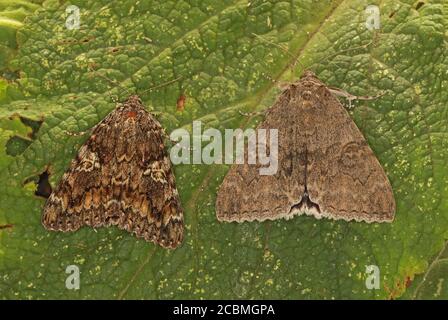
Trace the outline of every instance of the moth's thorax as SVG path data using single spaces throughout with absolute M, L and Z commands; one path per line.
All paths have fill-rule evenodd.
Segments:
M 131 121 L 133 122 L 138 121 L 139 118 L 141 118 L 141 114 L 144 112 L 142 108 L 137 106 L 138 105 L 129 104 L 126 102 L 120 107 L 120 111 L 119 112 L 123 117 L 125 121 Z
M 302 99 L 304 102 L 311 101 L 313 93 L 312 90 L 308 90 L 308 88 L 304 88 L 304 90 L 299 91 L 299 94 Z
M 305 108 L 313 107 L 316 96 L 321 85 L 320 83 L 316 82 L 311 79 L 301 79 L 301 80 L 291 85 L 290 90 L 290 95 L 291 101 L 299 102 L 299 104 Z
M 316 78 L 316 75 L 310 70 L 305 70 L 302 75 L 301 78 L 301 79 L 305 78 L 309 78 L 313 77 Z
M 136 118 L 138 113 L 137 112 L 136 110 L 130 110 L 126 112 L 125 115 L 128 119 L 131 118 L 129 119 L 134 119 Z
M 140 114 L 145 113 L 146 113 L 146 111 L 140 98 L 136 95 L 131 95 L 120 107 L 121 111 L 120 113 L 124 115 L 126 120 L 136 120 L 141 117 Z
M 305 70 L 300 79 L 289 85 L 288 89 L 286 90 L 291 100 L 295 100 L 299 99 L 304 102 L 312 100 L 313 96 L 323 84 L 315 75 L 311 70 Z

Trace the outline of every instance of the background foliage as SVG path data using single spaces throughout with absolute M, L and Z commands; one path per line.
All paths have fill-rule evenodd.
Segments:
M 92 1 L 73 1 L 81 10 L 81 29 L 69 31 L 65 27 L 67 3 L 50 0 L 38 6 L 27 2 L 12 2 L 24 15 L 18 15 L 13 30 L 0 18 L 0 70 L 0 177 L 0 240 L 0 298 L 337 298 L 447 298 L 445 241 L 448 237 L 447 121 L 448 81 L 446 47 L 447 5 L 442 1 L 261 1 Z M 89 228 L 67 234 L 46 231 L 39 222 L 45 199 L 35 195 L 39 175 L 48 171 L 53 186 L 57 183 L 86 136 L 74 137 L 64 133 L 89 130 L 114 108 L 114 96 L 122 100 L 131 92 L 138 92 L 150 110 L 156 111 L 167 132 L 182 126 L 189 129 L 194 118 L 219 129 L 255 126 L 260 119 L 241 116 L 238 112 L 262 110 L 271 105 L 278 91 L 278 82 L 294 81 L 306 67 L 314 71 L 326 83 L 362 95 L 386 94 L 372 102 L 356 102 L 351 114 L 385 169 L 392 183 L 397 203 L 396 220 L 391 224 L 368 224 L 297 217 L 291 220 L 259 223 L 217 223 L 214 206 L 216 191 L 228 168 L 223 165 L 182 165 L 175 168 L 178 187 L 185 210 L 186 234 L 184 245 L 173 251 L 161 249 L 114 228 L 93 230 Z M 73 263 L 81 268 L 81 289 L 73 292 L 65 288 L 65 268 Z M 381 271 L 381 289 L 368 291 L 365 286 L 365 265 L 377 264 Z M 370 4 L 380 5 L 381 30 L 367 31 L 365 8 Z M 176 111 L 176 100 L 183 93 L 187 98 L 184 111 Z M 179 81 L 149 92 L 144 90 L 179 77 Z M 12 3 L 1 1 L 0 10 L 7 13 Z M 278 45 L 269 44 L 254 33 Z M 106 77 L 121 85 L 113 85 Z

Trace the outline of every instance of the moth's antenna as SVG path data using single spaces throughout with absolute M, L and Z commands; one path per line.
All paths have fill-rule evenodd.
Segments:
M 335 53 L 328 55 L 320 61 L 325 61 L 329 59 L 331 57 L 333 57 L 342 53 L 353 51 L 359 49 L 364 48 L 364 49 L 370 46 L 373 42 L 374 41 L 369 41 L 368 43 L 354 47 L 339 51 Z
M 283 51 L 293 59 L 294 59 L 294 61 L 293 65 L 296 65 L 294 64 L 299 63 L 303 69 L 307 69 L 306 68 L 297 58 L 297 57 L 292 54 L 287 48 L 282 45 L 278 44 L 266 39 L 265 37 L 252 33 L 252 35 L 253 35 L 264 42 L 274 46 L 277 47 Z
M 120 88 L 121 89 L 126 92 L 128 96 L 132 94 L 128 91 L 128 89 L 124 87 L 119 83 L 115 80 L 110 79 L 107 77 L 103 75 L 96 70 L 93 70 L 94 73 L 100 77 L 104 79 L 113 85 Z
M 254 36 L 269 44 L 279 48 L 282 50 L 292 58 L 295 60 L 293 66 L 295 63 L 299 63 L 303 69 L 307 69 L 299 60 L 299 59 L 292 54 L 287 48 L 281 45 L 268 40 L 265 37 L 252 33 Z M 369 41 L 368 43 L 344 50 L 331 54 L 327 56 L 320 61 L 324 61 L 329 59 L 329 58 L 337 55 L 341 53 L 348 52 L 360 49 L 361 48 L 366 48 L 371 45 L 374 41 Z
M 110 83 L 114 86 L 118 87 L 127 93 L 128 96 L 132 95 L 132 94 L 127 88 L 123 86 L 115 80 L 110 79 L 97 71 L 98 70 L 92 70 L 95 74 L 104 79 Z M 148 89 L 140 93 L 142 94 L 147 93 L 145 92 L 151 91 L 170 84 L 175 82 L 181 79 L 183 77 L 181 76 L 177 77 L 177 78 L 166 82 L 155 86 Z
M 168 85 L 175 82 L 179 81 L 182 77 L 183 76 L 180 76 L 172 80 L 170 80 L 166 82 L 152 87 L 140 93 L 142 94 L 146 93 L 146 92 L 154 90 Z

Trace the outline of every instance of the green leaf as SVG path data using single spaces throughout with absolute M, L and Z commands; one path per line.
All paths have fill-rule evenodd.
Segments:
M 12 77 L 16 77 L 18 76 L 9 70 L 8 69 L 8 62 L 15 56 L 17 49 L 16 33 L 23 25 L 23 21 L 25 17 L 41 6 L 37 3 L 43 2 L 38 0 L 33 1 L 19 0 L 0 0 L 0 103 L 5 102 L 5 94 L 8 88 L 8 84 L 7 80 Z
M 5 51 L 8 48 L 15 49 L 17 45 L 16 40 L 16 31 L 23 26 L 22 22 L 28 14 L 32 13 L 35 10 L 40 7 L 36 2 L 42 2 L 40 1 L 9 0 L 0 0 L 0 44 Z M 3 66 L 0 62 L 0 67 L 4 67 Z
M 36 138 L 0 174 L 6 178 L 0 186 L 0 224 L 13 224 L 12 228 L 0 229 L 0 292 L 2 298 L 207 298 L 396 298 L 404 293 L 409 279 L 426 270 L 447 239 L 448 199 L 447 159 L 448 151 L 446 118 L 448 101 L 445 43 L 445 27 L 448 17 L 443 13 L 443 0 L 429 2 L 416 10 L 413 1 L 288 1 L 152 1 L 146 2 L 74 1 L 81 11 L 81 29 L 72 31 L 65 28 L 66 6 L 51 2 L 31 16 L 18 35 L 20 53 L 11 66 L 22 72 L 11 104 L 0 106 L 0 118 L 17 114 L 35 120 L 44 119 Z M 382 97 L 370 102 L 356 102 L 351 113 L 391 180 L 397 204 L 396 220 L 390 224 L 372 224 L 324 220 L 300 216 L 288 221 L 237 224 L 216 222 L 214 205 L 217 189 L 228 168 L 222 165 L 182 165 L 175 168 L 177 183 L 185 211 L 186 231 L 184 245 L 173 251 L 161 249 L 114 228 L 93 229 L 87 228 L 68 234 L 46 231 L 39 223 L 44 200 L 36 196 L 28 181 L 48 168 L 52 185 L 57 183 L 85 137 L 74 137 L 64 132 L 89 130 L 114 108 L 113 96 L 123 100 L 131 92 L 138 92 L 150 110 L 156 111 L 168 132 L 179 127 L 190 128 L 193 119 L 219 129 L 255 126 L 260 117 L 248 119 L 238 112 L 263 110 L 271 105 L 279 91 L 277 82 L 291 81 L 300 76 L 304 66 L 311 69 L 326 83 L 360 95 L 374 95 L 384 90 Z M 381 6 L 381 30 L 367 30 L 365 7 L 375 3 Z M 76 292 L 65 288 L 66 266 L 77 264 L 81 271 L 81 288 Z M 380 290 L 366 289 L 366 264 L 380 267 Z M 184 112 L 176 111 L 176 100 L 183 93 L 187 98 Z M 151 91 L 143 91 L 179 77 L 178 81 Z
M 424 274 L 418 275 L 412 282 L 409 278 L 408 283 L 409 288 L 403 296 L 404 299 L 433 299 L 444 300 L 448 299 L 448 288 L 446 276 L 448 273 L 448 241 L 443 248 L 435 257 L 431 262 Z

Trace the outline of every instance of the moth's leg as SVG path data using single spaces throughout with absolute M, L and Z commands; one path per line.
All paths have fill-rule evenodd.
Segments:
M 386 92 L 381 92 L 378 94 L 374 96 L 358 96 L 351 94 L 344 90 L 339 88 L 329 87 L 330 92 L 338 96 L 341 96 L 349 100 L 373 100 L 378 98 L 384 95 L 385 93 Z
M 71 136 L 76 137 L 81 136 L 86 134 L 91 133 L 91 132 L 93 128 L 87 130 L 86 131 L 74 132 L 73 132 L 65 130 L 63 132 L 68 135 Z
M 164 140 L 164 144 L 170 148 L 174 146 L 174 145 L 178 145 L 180 142 L 181 141 L 176 141 L 171 139 L 170 135 L 167 134 L 164 128 L 162 128 L 162 133 Z M 188 147 L 180 146 L 181 149 L 188 151 L 192 151 L 193 149 L 191 146 L 187 148 Z
M 279 89 L 283 91 L 284 90 L 288 88 L 291 84 L 291 82 L 283 81 L 278 80 L 273 78 L 269 75 L 263 73 L 262 76 L 269 80 L 272 83 L 276 85 Z M 291 72 L 292 73 L 293 73 L 292 69 Z
M 116 95 L 109 94 L 110 99 L 111 97 L 112 102 L 117 104 L 118 103 L 120 102 L 119 99 L 120 98 Z
M 179 148 L 185 151 L 187 151 L 189 152 L 194 150 L 194 148 L 190 146 L 188 147 L 187 147 L 180 145 L 179 147 L 179 141 L 174 141 L 170 139 L 169 139 L 165 141 L 169 143 L 164 144 L 170 149 L 175 146 L 177 145 Z
M 158 118 L 164 115 L 164 112 L 160 111 L 155 111 L 151 110 L 150 113 L 159 120 L 161 118 Z
M 272 107 L 269 107 L 264 110 L 260 111 L 248 112 L 244 112 L 240 110 L 238 112 L 240 115 L 248 117 L 261 116 L 265 117 L 272 111 Z
M 194 150 L 192 146 L 187 147 L 180 145 L 179 146 L 180 141 L 176 141 L 171 139 L 170 136 L 166 135 L 165 136 L 165 142 L 167 142 L 166 145 L 169 145 L 170 148 L 176 145 L 177 146 L 178 146 L 183 150 L 187 151 L 191 151 Z
M 267 112 L 267 110 L 254 112 L 244 112 L 240 110 L 239 109 L 238 113 L 243 116 L 249 117 L 258 116 L 265 116 Z
M 358 96 L 351 94 L 348 92 L 344 90 L 339 88 L 329 87 L 330 92 L 335 95 L 338 96 L 342 97 L 348 100 L 349 104 L 348 108 L 352 108 L 352 101 L 357 100 L 374 100 L 384 95 L 385 93 L 386 92 L 381 92 L 378 94 L 374 96 Z

